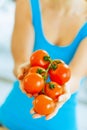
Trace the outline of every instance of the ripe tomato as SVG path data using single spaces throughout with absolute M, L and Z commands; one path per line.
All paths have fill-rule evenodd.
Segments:
M 50 63 L 50 58 L 47 52 L 43 50 L 38 50 L 34 52 L 33 52 L 30 58 L 30 62 L 31 66 L 38 66 L 42 67 L 46 69 Z
M 45 87 L 45 91 L 44 89 L 46 95 L 50 97 L 54 100 L 57 101 L 58 97 L 63 93 L 63 87 L 58 84 L 59 83 L 53 82 L 52 81 L 47 83 L 46 83 Z
M 41 75 L 44 79 L 47 79 L 47 74 L 45 69 L 39 66 L 32 66 L 34 67 L 30 67 L 28 73 L 37 73 Z
M 51 99 L 51 98 L 47 96 L 42 94 L 42 95 L 37 96 L 35 100 L 34 101 L 34 108 L 35 112 L 41 115 L 47 115 L 53 112 L 55 105 L 53 99 Z
M 71 73 L 69 66 L 64 63 L 56 63 L 54 62 L 51 66 L 49 70 L 49 75 L 51 80 L 58 83 L 59 85 L 63 85 L 70 79 Z
M 32 73 L 28 74 L 26 77 L 25 75 L 24 82 L 24 89 L 26 92 L 27 93 L 34 94 L 38 93 L 44 88 L 45 84 L 44 80 L 42 76 L 36 73 Z

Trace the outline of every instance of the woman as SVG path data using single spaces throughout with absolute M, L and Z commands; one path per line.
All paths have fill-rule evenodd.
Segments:
M 43 117 L 42 117 L 36 113 L 33 117 L 38 119 L 33 119 L 31 114 L 29 113 L 29 109 L 31 109 L 32 105 L 32 98 L 28 98 L 25 94 L 22 93 L 19 87 L 19 81 L 15 82 L 13 90 L 12 90 L 7 99 L 0 109 L 0 122 L 11 130 L 31 130 L 38 129 L 45 130 L 43 129 L 50 130 L 55 130 L 57 129 L 62 130 L 66 129 L 67 130 L 77 130 L 75 110 L 76 110 L 76 97 L 79 85 L 81 79 L 87 75 L 87 70 L 86 68 L 87 64 L 87 60 L 86 56 L 87 54 L 86 50 L 87 46 L 87 27 L 86 18 L 87 14 L 86 7 L 86 1 L 82 0 L 53 0 L 55 1 L 49 0 L 29 0 L 31 1 L 25 0 L 16 0 L 16 12 L 14 30 L 12 40 L 12 52 L 14 60 L 14 72 L 17 78 L 22 80 L 20 80 L 20 84 L 22 81 L 24 77 L 24 72 L 28 70 L 29 65 L 28 60 L 29 62 L 29 56 L 31 55 L 32 51 L 34 51 L 38 49 L 42 49 L 47 51 L 53 59 L 59 59 L 57 58 L 64 60 L 70 66 L 72 75 L 70 80 L 66 86 L 66 89 L 68 85 L 70 88 L 70 92 L 68 88 L 66 92 L 61 98 L 60 98 L 63 105 L 63 106 L 59 104 L 58 105 L 55 109 L 55 110 L 52 114 L 47 116 L 48 121 Z M 72 94 L 71 98 L 70 99 L 70 94 Z M 59 110 L 60 106 L 63 107 Z

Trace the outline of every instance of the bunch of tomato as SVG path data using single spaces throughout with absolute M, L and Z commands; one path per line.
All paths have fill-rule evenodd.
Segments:
M 46 51 L 42 50 L 38 50 L 34 52 L 33 52 L 30 58 L 30 67 L 27 75 L 25 76 L 24 81 L 24 90 L 25 90 L 27 94 L 31 94 L 33 95 L 37 94 L 38 95 L 34 100 L 34 109 L 36 113 L 43 115 L 47 115 L 53 112 L 53 111 L 55 107 L 55 102 L 58 101 L 58 97 L 64 92 L 63 89 L 64 84 L 69 81 L 71 74 L 70 67 L 61 60 L 57 59 L 52 60 L 48 53 Z M 50 81 L 48 81 L 48 78 L 50 78 Z

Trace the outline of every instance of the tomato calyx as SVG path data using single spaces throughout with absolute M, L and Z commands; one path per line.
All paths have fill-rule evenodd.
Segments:
M 52 89 L 56 88 L 55 87 L 55 85 L 49 82 L 48 85 L 49 83 L 49 88 Z
M 58 64 L 63 63 L 61 60 L 53 60 L 51 64 L 49 69 L 57 70 L 56 69 L 58 68 Z
M 43 70 L 38 68 L 36 73 L 40 74 L 44 74 L 46 72 L 44 71 Z
M 56 70 L 58 66 L 56 65 L 58 64 L 53 63 L 52 65 L 51 63 L 50 69 Z
M 46 71 L 39 68 L 38 68 L 36 72 L 37 73 L 41 75 L 42 75 L 42 76 L 44 79 L 45 82 L 47 78 L 47 72 Z
M 47 55 L 43 57 L 44 61 L 48 61 L 51 62 L 51 60 L 50 56 L 47 56 Z

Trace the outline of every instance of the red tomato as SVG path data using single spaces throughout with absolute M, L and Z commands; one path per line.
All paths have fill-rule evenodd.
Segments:
M 31 66 L 39 66 L 45 68 L 45 69 L 49 66 L 50 62 L 50 58 L 47 52 L 43 50 L 38 50 L 34 52 L 33 52 L 30 58 L 30 62 Z
M 25 75 L 24 82 L 24 89 L 26 92 L 27 93 L 34 94 L 38 93 L 44 88 L 45 84 L 44 80 L 42 76 L 36 73 L 32 73 L 28 74 L 26 77 Z
M 56 63 L 54 62 L 51 66 L 49 70 L 49 75 L 51 80 L 58 83 L 59 85 L 63 85 L 69 80 L 71 76 L 71 72 L 69 66 L 67 64 L 63 63 Z
M 58 84 L 59 83 L 54 82 L 50 81 L 52 82 L 46 83 L 45 88 L 45 94 L 50 97 L 54 100 L 57 101 L 58 97 L 63 93 L 63 87 Z
M 34 108 L 35 112 L 41 115 L 46 115 L 51 114 L 54 110 L 55 106 L 54 102 L 51 98 L 47 96 L 42 94 L 42 95 L 37 96 L 35 100 L 34 101 Z

